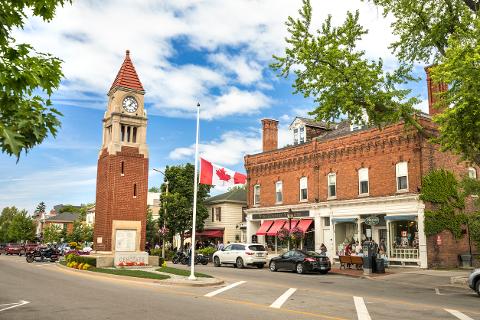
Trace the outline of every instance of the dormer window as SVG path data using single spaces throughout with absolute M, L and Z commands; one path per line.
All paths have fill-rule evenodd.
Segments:
M 298 128 L 296 128 L 292 131 L 294 131 L 294 144 L 298 144 L 299 139 L 298 138 L 298 130 L 299 132 Z
M 294 139 L 294 143 L 295 145 L 305 143 L 306 141 L 305 130 L 305 126 L 300 126 L 302 127 L 297 127 L 293 129 Z

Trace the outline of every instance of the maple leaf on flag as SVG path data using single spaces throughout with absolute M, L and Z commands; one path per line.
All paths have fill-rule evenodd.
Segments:
M 224 168 L 222 168 L 217 170 L 216 169 L 216 174 L 219 178 L 219 179 L 223 181 L 227 181 L 228 182 L 231 178 L 232 177 L 228 174 L 227 173 Z

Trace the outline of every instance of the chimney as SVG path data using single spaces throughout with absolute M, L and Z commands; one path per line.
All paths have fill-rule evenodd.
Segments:
M 442 83 L 437 83 L 432 80 L 430 74 L 430 70 L 433 66 L 433 65 L 425 67 L 427 78 L 428 97 L 429 109 L 429 115 L 433 116 L 442 112 L 445 106 L 435 105 L 440 99 L 439 94 L 448 91 L 448 84 L 441 82 Z
M 277 120 L 269 119 L 262 119 L 263 135 L 263 152 L 274 150 L 278 148 L 278 122 Z

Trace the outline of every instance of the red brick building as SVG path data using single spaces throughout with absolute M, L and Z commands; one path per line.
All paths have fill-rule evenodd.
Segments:
M 147 117 L 144 108 L 144 91 L 127 50 L 125 59 L 108 93 L 108 104 L 103 121 L 103 141 L 98 160 L 95 216 L 94 231 L 94 249 L 101 252 L 122 251 L 136 251 L 143 250 L 145 242 L 148 182 L 148 148 L 146 142 Z
M 343 253 L 347 243 L 373 238 L 378 244 L 382 240 L 386 245 L 388 258 L 391 264 L 427 266 L 435 264 L 434 259 L 443 260 L 442 250 L 456 258 L 439 264 L 456 266 L 457 247 L 464 251 L 465 239 L 461 240 L 461 245 L 446 234 L 442 234 L 443 244 L 434 246 L 431 239 L 427 239 L 424 233 L 424 204 L 419 198 L 422 177 L 432 169 L 445 168 L 454 171 L 459 177 L 468 174 L 476 177 L 480 169 L 459 162 L 457 157 L 439 151 L 438 146 L 431 144 L 413 128 L 405 128 L 403 123 L 390 125 L 382 130 L 358 126 L 345 121 L 330 126 L 304 118 L 296 118 L 289 127 L 292 132 L 293 145 L 278 149 L 278 120 L 263 119 L 263 153 L 245 156 L 247 176 L 247 242 L 258 237 L 258 242 L 267 244 L 271 250 L 279 250 L 280 245 L 275 235 L 282 226 L 288 227 L 287 215 L 290 215 L 290 223 L 305 232 L 304 248 L 317 251 L 323 242 L 327 247 L 329 256 L 333 258 Z M 430 113 L 435 113 L 433 106 L 435 93 L 446 86 L 433 85 L 428 77 Z M 426 129 L 432 132 L 436 130 L 429 114 L 420 114 L 417 119 Z M 372 227 L 365 221 L 375 220 Z

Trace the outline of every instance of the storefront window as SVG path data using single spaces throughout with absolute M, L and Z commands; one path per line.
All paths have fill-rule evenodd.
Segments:
M 418 246 L 419 248 L 418 229 L 417 222 L 413 220 L 404 220 L 400 221 L 391 221 L 389 225 L 390 239 L 390 258 L 407 259 L 418 259 L 419 257 Z
M 335 249 L 337 255 L 345 255 L 345 249 L 348 244 L 355 243 L 358 239 L 358 233 L 357 224 L 354 222 L 342 222 L 338 223 L 335 223 Z

